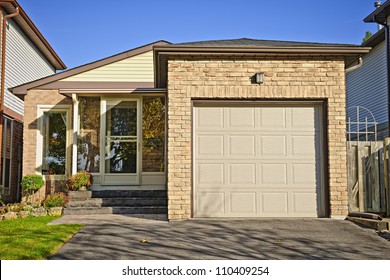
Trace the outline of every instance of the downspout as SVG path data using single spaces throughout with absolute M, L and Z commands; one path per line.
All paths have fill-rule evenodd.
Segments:
M 390 48 L 389 43 L 390 45 L 389 30 L 389 26 L 387 22 L 387 20 L 383 22 L 377 21 L 376 16 L 375 18 L 374 16 L 373 21 L 381 25 L 385 28 L 385 34 L 386 54 L 386 63 L 387 83 L 387 102 L 388 122 L 388 128 L 389 126 L 388 133 L 388 137 L 390 137 L 390 52 Z
M 16 9 L 14 13 L 7 15 L 3 17 L 2 33 L 1 56 L 1 87 L 0 92 L 1 90 L 0 97 L 0 146 L 3 140 L 2 130 L 3 124 L 4 105 L 5 85 L 5 74 L 6 52 L 6 37 L 7 19 L 14 17 L 18 15 L 19 15 L 19 9 L 17 6 Z M 2 152 L 3 152 L 0 148 L 0 159 L 2 156 Z
M 16 7 L 16 11 L 12 14 L 7 15 L 3 17 L 2 36 L 2 54 L 1 63 L 1 88 L 0 111 L 2 116 L 4 109 L 4 99 L 5 87 L 4 83 L 5 79 L 5 68 L 6 48 L 6 37 L 7 19 L 14 17 L 18 15 L 19 15 L 19 9 L 20 8 Z
M 358 69 L 359 68 L 363 66 L 363 59 L 360 57 L 359 56 L 358 63 L 358 64 L 351 67 L 345 69 L 346 73 L 348 73 Z
M 389 51 L 390 53 L 389 45 L 390 41 L 389 34 L 389 28 L 388 24 L 383 24 L 383 25 L 385 29 L 385 33 L 386 51 L 386 58 L 387 76 L 387 93 L 388 111 L 388 122 L 389 130 L 388 128 L 389 133 L 388 135 L 390 138 L 390 56 Z

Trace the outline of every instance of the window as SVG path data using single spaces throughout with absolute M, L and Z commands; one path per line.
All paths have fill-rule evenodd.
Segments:
M 69 142 L 69 135 L 70 121 L 69 117 L 70 111 L 70 106 L 61 105 L 63 106 L 56 105 L 58 106 L 40 106 L 38 112 L 39 131 L 37 145 L 37 166 L 43 175 L 67 175 L 69 172 L 69 163 L 70 165 L 69 156 L 70 149 Z
M 100 97 L 79 97 L 79 118 L 80 128 L 78 138 L 78 159 L 77 163 L 78 167 L 78 171 L 83 170 L 88 171 L 92 173 L 99 173 L 100 167 L 100 105 Z
M 142 147 L 142 172 L 165 172 L 165 97 L 143 97 L 142 120 L 142 128 L 143 132 Z

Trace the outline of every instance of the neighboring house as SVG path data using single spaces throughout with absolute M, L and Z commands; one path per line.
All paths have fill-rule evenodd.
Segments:
M 59 190 L 64 179 L 80 170 L 92 171 L 94 179 L 93 189 L 95 197 L 102 197 L 109 190 L 167 190 L 169 221 L 200 217 L 338 217 L 348 215 L 348 198 L 346 164 L 345 114 L 345 64 L 355 60 L 370 49 L 354 45 L 310 43 L 245 39 L 235 39 L 173 44 L 161 41 L 144 46 L 89 64 L 13 88 L 13 93 L 25 99 L 25 108 L 23 174 L 36 173 L 43 174 L 47 183 L 46 192 Z
M 11 93 L 8 88 L 54 74 L 57 70 L 61 70 L 65 69 L 65 65 L 58 56 L 17 2 L 13 0 L 1 0 L 0 3 L 2 28 L 5 19 L 6 29 L 1 28 L 1 40 L 0 44 L 2 48 L 1 62 L 5 61 L 3 65 L 4 82 L 0 81 L 1 87 L 4 94 L 4 102 L 0 108 L 3 114 L 2 123 L 0 120 L 0 140 L 1 146 L 0 151 L 1 155 L 0 170 L 0 184 L 4 186 L 2 196 L 5 201 L 18 201 L 20 198 L 20 181 L 22 158 L 22 135 L 24 108 L 23 101 Z
M 388 116 L 388 101 L 387 78 L 387 61 L 386 57 L 385 28 L 382 28 L 366 41 L 362 43 L 362 47 L 371 47 L 370 52 L 362 56 L 362 65 L 355 70 L 347 72 L 346 79 L 347 101 L 347 118 L 353 122 L 357 122 L 357 106 L 362 107 L 359 112 L 360 116 L 360 122 L 365 121 L 366 117 L 369 123 L 375 119 L 377 123 L 377 132 L 378 130 L 377 140 L 382 140 L 389 135 Z M 386 17 L 390 16 L 390 1 L 387 1 L 363 20 L 366 22 L 374 22 L 375 17 Z M 361 124 L 359 129 L 352 124 L 351 131 L 365 131 L 365 125 Z M 374 131 L 373 126 L 368 124 L 370 131 Z M 374 118 L 367 112 L 368 109 L 371 112 Z M 356 134 L 351 134 L 353 138 Z M 370 140 L 374 140 L 371 136 Z

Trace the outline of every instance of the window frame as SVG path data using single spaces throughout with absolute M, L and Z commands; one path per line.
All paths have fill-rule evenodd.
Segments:
M 45 176 L 54 176 L 54 180 L 62 180 L 67 178 L 71 173 L 71 148 L 73 143 L 72 138 L 71 119 L 72 105 L 38 105 L 37 116 L 37 134 L 36 157 L 36 173 Z M 66 113 L 66 143 L 65 174 L 60 174 L 48 175 L 42 174 L 43 154 L 43 116 L 45 112 L 58 113 Z

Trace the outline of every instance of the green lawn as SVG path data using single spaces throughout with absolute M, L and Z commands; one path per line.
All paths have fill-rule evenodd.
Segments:
M 82 225 L 46 225 L 59 217 L 54 217 L 46 216 L 44 217 L 39 217 L 1 221 L 0 224 L 0 259 L 3 260 L 30 260 L 28 259 L 39 260 L 46 259 L 51 255 L 57 252 L 61 247 L 68 240 L 84 226 Z

